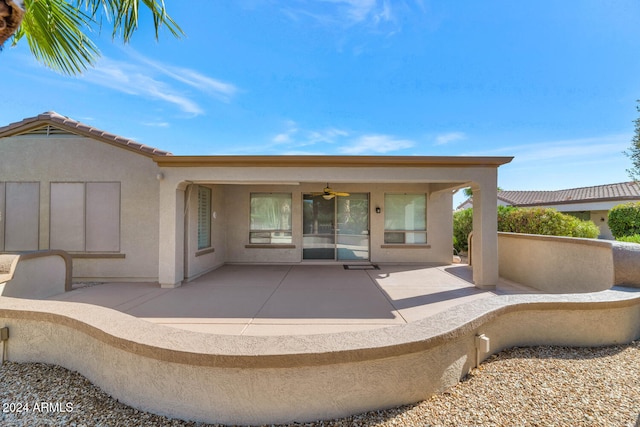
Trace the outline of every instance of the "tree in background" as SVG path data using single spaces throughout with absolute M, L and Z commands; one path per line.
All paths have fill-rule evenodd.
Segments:
M 464 188 L 463 193 L 467 198 L 472 198 L 473 194 L 473 191 L 471 187 L 466 187 L 468 188 Z M 497 187 L 497 191 L 499 192 L 504 191 L 501 187 Z
M 631 147 L 624 153 L 632 160 L 633 167 L 627 170 L 628 173 L 631 179 L 635 181 L 640 181 L 640 117 L 634 121 L 635 127 L 635 133 L 633 138 Z M 639 105 L 636 107 L 638 112 L 640 112 L 640 100 L 638 100 Z
M 94 63 L 100 55 L 99 49 L 86 34 L 96 28 L 100 29 L 104 19 L 113 26 L 112 39 L 121 38 L 124 43 L 128 43 L 138 26 L 139 14 L 141 7 L 151 13 L 154 23 L 156 40 L 163 25 L 173 36 L 179 37 L 184 34 L 180 27 L 166 12 L 164 0 L 0 0 L 0 46 L 11 37 L 13 46 L 25 38 L 32 53 L 37 60 L 46 66 L 60 73 L 71 75 L 79 74 Z

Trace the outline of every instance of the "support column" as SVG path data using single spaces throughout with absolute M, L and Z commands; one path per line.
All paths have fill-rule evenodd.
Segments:
M 472 248 L 473 270 L 473 280 L 476 287 L 483 289 L 495 288 L 499 279 L 498 264 L 497 210 L 497 174 L 494 170 L 493 179 L 489 179 L 477 187 L 472 187 L 473 191 L 473 244 Z
M 159 282 L 162 288 L 172 288 L 180 286 L 184 278 L 184 222 L 185 190 L 183 185 L 179 184 L 177 186 L 173 183 L 164 180 L 160 182 L 160 200 L 159 207 L 160 211 L 159 220 Z

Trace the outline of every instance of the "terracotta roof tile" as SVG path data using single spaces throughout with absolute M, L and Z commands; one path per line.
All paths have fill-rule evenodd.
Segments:
M 619 183 L 552 191 L 500 191 L 498 194 L 498 199 L 515 206 L 533 206 L 588 201 L 611 200 L 640 200 L 640 185 L 636 182 Z
M 45 125 L 51 125 L 66 131 L 80 135 L 89 137 L 131 150 L 141 152 L 140 154 L 162 156 L 170 156 L 173 154 L 157 148 L 146 146 L 130 139 L 107 132 L 90 126 L 61 115 L 53 111 L 49 111 L 30 118 L 1 127 L 0 128 L 0 138 L 17 135 L 36 129 Z

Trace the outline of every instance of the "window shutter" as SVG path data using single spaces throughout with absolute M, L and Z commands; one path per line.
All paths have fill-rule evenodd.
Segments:
M 198 249 L 207 248 L 211 246 L 211 189 L 200 186 L 198 189 Z

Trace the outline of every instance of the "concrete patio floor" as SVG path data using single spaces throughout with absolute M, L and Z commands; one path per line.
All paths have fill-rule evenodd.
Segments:
M 151 322 L 177 328 L 207 333 L 237 335 L 283 335 L 314 334 L 373 329 L 411 322 L 428 317 L 460 304 L 497 295 L 523 293 L 538 293 L 531 288 L 501 280 L 495 290 L 490 291 L 477 289 L 471 282 L 471 268 L 465 265 L 438 266 L 402 265 L 382 265 L 379 270 L 367 269 L 348 270 L 340 265 L 227 265 L 174 289 L 161 289 L 157 283 L 109 283 L 77 288 L 70 292 L 54 296 L 48 299 L 92 304 L 111 308 Z

